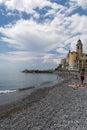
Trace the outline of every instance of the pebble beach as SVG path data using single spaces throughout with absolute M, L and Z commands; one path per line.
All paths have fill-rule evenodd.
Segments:
M 0 108 L 0 130 L 87 130 L 87 88 L 74 88 L 68 85 L 73 81 L 73 78 L 68 78 L 70 79 L 67 79 L 50 87 L 49 86 L 47 87 L 36 90 L 29 95 L 28 95 L 20 100 L 7 104 L 1 105 Z

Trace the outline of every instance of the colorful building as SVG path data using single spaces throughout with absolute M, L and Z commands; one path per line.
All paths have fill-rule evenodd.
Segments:
M 68 52 L 67 57 L 61 60 L 61 69 L 64 69 L 67 70 L 65 69 L 70 70 L 76 70 L 77 71 L 82 69 L 83 68 L 87 69 L 87 54 L 83 53 L 83 45 L 80 39 L 79 41 L 78 39 L 76 47 L 76 51 L 72 51 L 72 53 L 69 49 L 69 54 Z

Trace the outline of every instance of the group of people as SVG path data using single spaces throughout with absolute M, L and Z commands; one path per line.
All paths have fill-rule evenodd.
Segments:
M 79 87 L 85 87 L 86 86 L 87 87 L 86 83 L 87 85 L 87 74 L 84 68 L 80 70 L 79 73 L 74 75 L 74 79 L 81 81 L 80 82 L 80 84 L 77 83 L 77 81 L 72 83 L 72 85 Z
M 77 73 L 74 73 L 74 79 L 79 80 L 80 81 L 80 84 L 78 84 L 77 80 L 76 82 L 73 82 L 73 84 L 75 84 L 80 87 L 80 86 L 83 86 L 84 87 L 84 80 L 85 80 L 85 84 L 87 84 L 87 73 L 83 67 L 82 69 L 79 71 L 78 75 Z M 65 76 L 65 74 L 64 73 L 60 73 L 60 76 L 66 77 L 67 76 L 69 79 L 72 76 L 72 73 L 68 70 L 66 74 L 69 74 Z M 59 76 L 59 74 L 57 75 L 57 80 Z M 87 85 L 86 86 L 87 86 Z

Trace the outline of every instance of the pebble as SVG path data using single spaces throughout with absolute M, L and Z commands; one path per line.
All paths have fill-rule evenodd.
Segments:
M 87 130 L 87 90 L 85 89 L 80 89 L 74 90 L 72 87 L 68 86 L 71 81 L 67 80 L 69 81 L 65 81 L 61 84 L 59 84 L 55 86 L 51 89 L 49 90 L 48 94 L 39 101 L 35 103 L 34 103 L 30 106 L 26 105 L 28 106 L 26 107 L 20 111 L 13 114 L 12 113 L 12 117 L 7 117 L 0 120 L 0 130 Z

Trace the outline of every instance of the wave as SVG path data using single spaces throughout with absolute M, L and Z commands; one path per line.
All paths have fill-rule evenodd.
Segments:
M 0 90 L 0 94 L 12 93 L 15 92 L 19 91 L 23 91 L 31 89 L 34 89 L 36 87 L 32 86 L 30 87 L 22 88 L 15 90 Z
M 21 91 L 32 90 L 36 88 L 36 89 L 50 86 L 55 85 L 55 84 L 60 82 L 64 80 L 65 79 L 60 78 L 58 79 L 57 79 L 53 81 L 48 81 L 38 84 L 34 86 L 27 87 L 21 88 L 19 88 L 15 90 L 0 90 L 0 94 L 13 93 L 14 92 Z
M 17 92 L 17 90 L 0 90 L 0 94 L 4 94 L 8 93 Z

